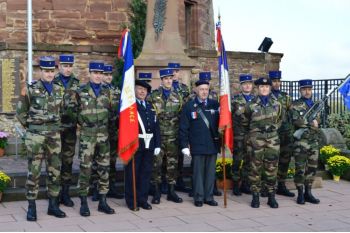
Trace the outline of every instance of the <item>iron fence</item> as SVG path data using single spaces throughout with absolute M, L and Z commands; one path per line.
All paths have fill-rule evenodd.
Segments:
M 327 123 L 328 115 L 334 113 L 341 114 L 347 111 L 344 102 L 342 95 L 336 90 L 329 98 L 326 103 L 324 109 L 321 114 L 321 127 L 327 127 Z M 313 80 L 313 100 L 315 101 L 319 100 L 326 95 L 329 90 L 335 86 L 339 86 L 345 79 L 328 79 L 326 80 Z M 281 90 L 288 93 L 294 101 L 300 97 L 299 86 L 298 81 L 282 81 Z

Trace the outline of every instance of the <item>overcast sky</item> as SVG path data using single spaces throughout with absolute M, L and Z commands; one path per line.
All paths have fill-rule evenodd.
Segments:
M 222 32 L 225 43 L 226 50 L 231 51 L 236 51 L 259 52 L 257 49 L 265 36 L 272 38 L 273 42 L 269 52 L 276 52 L 284 54 L 281 63 L 282 76 L 284 80 L 296 80 L 304 78 L 320 79 L 343 78 L 350 72 L 350 0 L 213 0 L 215 19 L 216 23 L 218 11 L 220 9 L 222 28 Z

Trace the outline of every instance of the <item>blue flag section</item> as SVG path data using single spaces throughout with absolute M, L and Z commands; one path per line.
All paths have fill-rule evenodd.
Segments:
M 349 111 L 350 109 L 350 79 L 348 79 L 345 84 L 340 87 L 339 90 L 339 91 L 342 95 L 344 99 L 344 103 L 347 107 Z

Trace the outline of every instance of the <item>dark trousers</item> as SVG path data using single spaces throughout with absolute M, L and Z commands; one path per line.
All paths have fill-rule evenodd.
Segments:
M 215 178 L 215 173 L 216 159 L 217 155 L 192 155 L 193 167 L 193 185 L 194 201 L 213 201 L 213 193 Z
M 149 186 L 152 172 L 153 162 L 153 156 L 154 150 L 145 150 L 143 151 L 139 151 L 135 154 L 134 158 L 135 168 L 136 190 L 137 197 L 136 199 L 138 204 L 141 204 L 147 202 L 148 196 Z M 125 166 L 125 197 L 126 203 L 129 207 L 133 207 L 133 185 L 132 164 L 133 160 L 129 160 L 131 161 Z

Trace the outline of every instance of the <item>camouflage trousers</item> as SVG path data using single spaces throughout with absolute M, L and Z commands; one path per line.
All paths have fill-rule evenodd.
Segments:
M 77 139 L 76 132 L 76 127 L 72 127 L 74 128 L 66 128 L 62 131 L 61 132 L 61 142 L 62 146 L 61 153 L 62 160 L 61 175 L 61 185 L 70 185 L 72 180 L 72 170 L 73 158 L 75 154 L 75 148 Z
M 175 184 L 176 182 L 177 176 L 178 170 L 177 172 L 178 162 L 178 152 L 179 154 L 178 142 L 177 138 L 172 136 L 171 137 L 162 135 L 161 149 L 161 153 L 157 156 L 154 156 L 153 163 L 153 167 L 151 180 L 151 184 L 155 185 L 156 184 L 160 184 L 162 179 L 162 166 L 165 166 L 165 177 L 169 185 L 170 184 Z
M 318 164 L 319 151 L 318 144 L 318 139 L 315 138 L 311 139 L 303 139 L 294 141 L 294 149 L 293 153 L 295 160 L 295 172 L 294 181 L 297 187 L 304 185 L 311 185 L 313 182 L 315 174 L 316 176 L 316 171 Z
M 293 155 L 293 135 L 291 131 L 284 131 L 286 132 L 281 132 L 279 133 L 280 143 L 280 153 L 279 158 L 278 171 L 277 178 L 278 182 L 285 182 L 286 179 L 288 174 L 288 170 L 292 155 Z
M 242 180 L 243 181 L 248 182 L 249 181 L 250 161 L 250 155 L 248 152 L 247 148 L 246 137 L 242 136 L 235 136 L 234 141 L 233 166 L 232 164 L 232 177 L 233 181 L 237 182 Z
M 79 192 L 78 190 L 80 196 L 87 196 L 88 192 L 91 175 L 93 161 L 95 161 L 97 165 L 96 169 L 98 177 L 97 177 L 99 188 L 99 194 L 106 194 L 109 189 L 109 183 L 110 149 L 108 137 L 107 135 L 99 134 L 95 136 L 87 136 L 82 132 L 80 136 L 80 146 L 79 151 L 80 167 L 80 171 L 78 184 Z
M 46 163 L 46 167 L 47 177 L 46 181 L 48 192 L 48 197 L 58 197 L 60 190 L 60 180 L 61 158 L 60 160 L 61 145 L 60 132 L 52 132 L 44 131 L 37 133 L 27 131 L 25 138 L 25 145 L 27 150 L 28 168 L 28 172 L 26 184 L 26 190 L 27 188 L 26 197 L 29 200 L 33 200 L 37 199 L 39 188 L 39 180 L 41 172 L 42 163 L 43 161 Z
M 117 134 L 116 132 L 112 133 L 113 132 L 109 132 L 110 153 L 110 163 L 109 178 L 109 182 L 110 184 L 114 184 L 116 181 L 116 170 L 117 152 L 117 145 L 118 141 Z M 92 161 L 92 165 L 91 178 L 90 183 L 92 187 L 95 187 L 98 182 L 98 176 L 99 178 L 97 171 L 97 163 L 96 161 Z
M 261 189 L 262 183 L 262 177 L 265 177 L 265 185 L 267 189 L 270 193 L 275 191 L 275 187 L 277 178 L 278 164 L 280 149 L 280 144 L 278 135 L 267 138 L 263 138 L 251 137 L 250 140 L 252 153 L 251 162 L 251 170 L 249 174 L 249 178 L 251 185 L 251 191 L 259 193 Z

